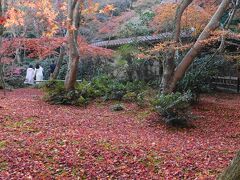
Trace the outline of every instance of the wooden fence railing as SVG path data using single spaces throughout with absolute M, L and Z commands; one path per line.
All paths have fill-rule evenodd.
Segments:
M 44 80 L 36 81 L 36 80 L 33 82 L 49 82 L 51 80 Z M 55 81 L 64 82 L 66 80 L 53 80 Z M 82 82 L 82 80 L 76 80 L 76 82 Z
M 219 77 L 214 77 L 212 80 L 212 84 L 216 86 L 216 87 L 220 87 L 236 91 L 239 93 L 240 91 L 240 79 L 239 77 L 225 76 L 222 77 L 218 76 Z

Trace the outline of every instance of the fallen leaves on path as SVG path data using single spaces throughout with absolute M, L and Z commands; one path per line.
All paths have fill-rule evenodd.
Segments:
M 204 96 L 199 104 L 193 108 L 193 114 L 198 117 L 194 122 L 196 128 L 192 129 L 176 130 L 167 128 L 164 124 L 154 123 L 159 117 L 148 109 L 139 109 L 135 104 L 125 104 L 126 110 L 121 112 L 111 112 L 109 103 L 94 103 L 84 108 L 65 106 L 49 105 L 41 99 L 42 93 L 35 89 L 19 89 L 7 94 L 7 98 L 0 98 L 0 179 L 12 178 L 17 179 L 23 178 L 28 179 L 49 179 L 54 178 L 75 179 L 79 178 L 96 179 L 116 178 L 121 179 L 204 179 L 214 179 L 228 164 L 240 147 L 240 95 L 228 95 Z

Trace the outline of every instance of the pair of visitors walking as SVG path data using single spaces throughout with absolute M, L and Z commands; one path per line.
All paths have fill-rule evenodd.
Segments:
M 34 79 L 36 79 L 36 84 L 37 84 L 41 81 L 43 80 L 43 68 L 39 65 L 41 64 L 37 63 L 35 68 L 35 70 L 31 64 L 27 70 L 26 77 L 24 84 L 25 82 L 25 84 L 29 84 L 33 85 L 34 83 Z

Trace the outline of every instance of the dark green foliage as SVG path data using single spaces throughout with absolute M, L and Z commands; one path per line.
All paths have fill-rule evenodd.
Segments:
M 163 94 L 158 95 L 156 99 L 153 101 L 153 105 L 154 105 L 157 112 L 162 115 L 165 119 L 165 121 L 168 125 L 181 127 L 188 124 L 186 122 L 187 117 L 187 113 L 189 109 L 191 100 L 192 100 L 192 93 L 189 91 L 183 94 L 179 92 L 165 95 Z
M 127 22 L 124 25 L 120 31 L 119 34 L 120 37 L 129 37 L 149 35 L 153 33 L 152 29 L 150 28 L 149 27 L 149 22 L 153 19 L 155 15 L 153 11 L 148 11 L 144 12 L 139 12 L 139 16 L 132 19 L 131 19 Z
M 179 114 L 180 111 L 184 111 L 190 106 L 189 102 L 191 101 L 192 95 L 190 91 L 186 92 L 187 93 L 182 94 L 178 92 L 170 94 L 165 94 L 167 95 L 162 94 L 158 95 L 154 102 L 153 103 L 159 113 L 160 112 L 163 116 L 167 117 L 170 116 L 174 116 L 178 114 Z
M 155 13 L 152 11 L 146 11 L 142 13 L 140 13 L 140 20 L 141 20 L 143 24 L 147 24 L 148 26 L 149 22 L 151 22 L 151 19 L 152 21 L 155 16 Z
M 138 94 L 137 93 L 137 97 L 136 101 L 139 107 L 145 107 L 146 104 L 148 100 L 145 98 L 145 91 L 142 92 Z
M 136 101 L 137 97 L 137 94 L 134 92 L 130 92 L 126 93 L 123 97 L 123 100 L 126 101 L 132 102 Z
M 127 82 L 126 86 L 126 90 L 129 92 L 134 92 L 138 94 L 142 92 L 142 91 L 147 89 L 147 87 L 146 83 L 145 83 L 142 81 L 135 81 L 131 82 Z
M 213 88 L 211 85 L 211 78 L 215 76 L 219 73 L 219 68 L 223 63 L 224 62 L 218 59 L 211 57 L 208 56 L 203 58 L 198 59 L 193 63 L 184 77 L 179 83 L 177 89 L 178 91 L 183 92 L 190 90 L 195 98 L 194 97 L 194 101 L 197 101 L 198 99 L 199 94 L 203 92 L 208 92 L 212 90 Z
M 25 78 L 22 76 L 11 76 L 13 77 L 9 77 L 5 79 L 5 81 L 6 85 L 14 88 L 22 88 L 27 86 L 24 84 L 24 82 Z
M 123 111 L 124 110 L 124 106 L 121 104 L 116 104 L 111 107 L 111 111 Z
M 89 101 L 102 96 L 106 100 L 124 100 L 133 102 L 138 100 L 139 95 L 146 89 L 146 85 L 140 81 L 132 82 L 122 82 L 118 80 L 112 79 L 106 76 L 100 76 L 95 78 L 91 81 L 83 81 L 75 84 L 75 90 L 68 92 L 65 91 L 64 86 L 64 82 L 56 81 L 51 81 L 44 85 L 44 90 L 46 94 L 45 99 L 49 102 L 56 104 L 78 105 L 82 106 L 83 105 L 85 106 Z
M 66 62 L 64 60 L 64 62 L 61 67 L 59 71 L 59 73 L 57 79 L 65 80 L 63 79 L 65 79 L 68 66 Z
M 51 81 L 47 83 L 44 88 L 45 94 L 45 100 L 51 103 L 56 104 L 76 105 L 80 106 L 84 106 L 88 103 L 88 99 L 92 96 L 93 96 L 91 90 L 89 90 L 87 85 L 85 82 L 77 84 L 76 87 L 76 89 L 71 91 L 65 91 L 64 84 L 64 82 L 60 81 Z

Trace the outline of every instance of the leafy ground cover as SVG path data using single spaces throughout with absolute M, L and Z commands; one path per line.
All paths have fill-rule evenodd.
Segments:
M 134 179 L 214 179 L 227 165 L 240 148 L 240 96 L 221 94 L 203 96 L 199 104 L 192 109 L 193 114 L 197 117 L 194 121 L 196 128 L 179 130 L 167 128 L 164 124 L 157 122 L 158 116 L 149 109 L 140 109 L 135 104 L 125 103 L 125 111 L 112 112 L 110 108 L 111 102 L 101 103 L 95 102 L 85 108 L 81 107 L 50 105 L 42 100 L 42 93 L 36 89 L 19 89 L 9 93 L 6 97 L 0 96 L 0 179 L 12 178 L 45 179 L 57 178 L 72 179 L 105 179 L 109 178 Z

